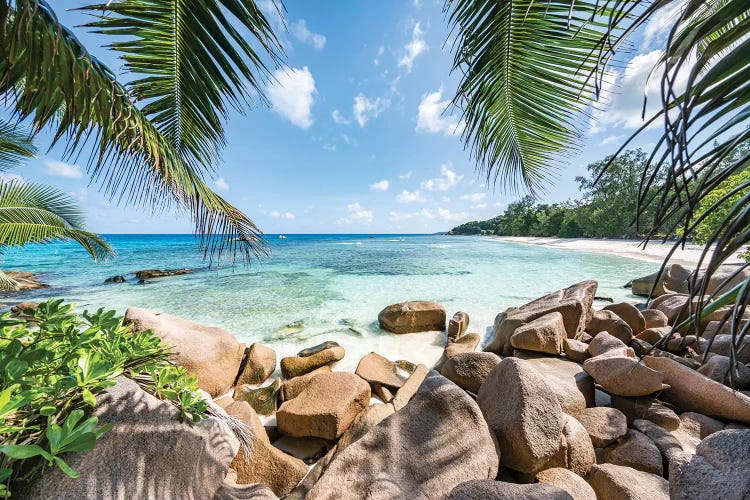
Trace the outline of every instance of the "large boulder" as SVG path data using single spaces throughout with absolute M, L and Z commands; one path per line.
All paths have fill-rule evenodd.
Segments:
M 489 480 L 474 480 L 465 482 L 455 487 L 450 493 L 447 500 L 574 500 L 572 496 L 565 490 L 555 486 L 541 483 L 533 484 L 517 484 L 487 479 Z
M 588 344 L 579 340 L 566 338 L 563 342 L 563 352 L 568 359 L 581 363 L 592 356 L 588 351 Z
M 470 319 L 468 313 L 461 311 L 457 311 L 449 321 L 448 326 L 448 332 L 447 336 L 448 342 L 454 342 L 460 338 L 466 331 L 469 325 Z
M 644 434 L 654 443 L 661 454 L 667 471 L 670 462 L 675 458 L 682 455 L 685 449 L 672 432 L 670 432 L 648 420 L 639 420 L 633 421 L 633 427 Z
M 597 281 L 585 281 L 564 289 L 552 293 L 528 303 L 518 308 L 511 308 L 503 313 L 499 314 L 495 321 L 495 334 L 492 341 L 485 350 L 507 356 L 511 356 L 513 348 L 510 343 L 510 338 L 515 332 L 517 328 L 538 318 L 553 312 L 558 312 L 562 315 L 567 337 L 572 338 L 579 338 L 590 318 L 592 313 L 592 305 L 597 286 Z
M 372 384 L 378 384 L 392 388 L 400 388 L 408 377 L 408 373 L 403 370 L 395 363 L 376 353 L 373 352 L 366 355 L 360 360 L 355 373 L 365 380 Z
M 603 407 L 587 408 L 577 416 L 578 421 L 581 423 L 588 433 L 594 447 L 601 448 L 608 446 L 625 435 L 627 431 L 627 421 L 625 415 L 615 408 Z
M 446 498 L 455 486 L 467 480 L 496 478 L 498 468 L 498 455 L 489 429 L 476 403 L 458 387 L 432 370 L 425 379 L 414 398 L 402 409 L 382 421 L 361 438 L 336 455 L 307 497 L 315 500 L 338 499 L 392 498 Z
M 557 455 L 549 462 L 544 467 L 563 467 L 582 477 L 586 476 L 591 468 L 596 462 L 596 457 L 594 447 L 587 431 L 577 419 L 565 413 L 561 447 Z
M 718 418 L 737 421 L 746 424 L 750 424 L 750 397 L 736 391 L 668 358 L 661 357 L 645 356 L 644 361 L 649 368 L 659 371 L 663 376 L 664 382 L 670 386 L 660 397 L 665 400 L 674 404 L 686 411 L 691 411 Z
M 613 354 L 612 351 L 586 360 L 583 364 L 584 370 L 600 385 L 609 393 L 622 396 L 644 396 L 662 390 L 662 374 L 658 371 L 652 369 L 630 356 Z
M 646 321 L 644 316 L 639 309 L 632 304 L 624 302 L 607 305 L 602 309 L 611 311 L 624 321 L 630 326 L 633 335 L 636 335 L 646 328 Z
M 517 328 L 510 338 L 510 343 L 513 348 L 546 353 L 557 355 L 561 353 L 563 340 L 567 338 L 563 317 L 560 312 L 555 311 L 540 317 L 532 321 Z
M 628 467 L 611 464 L 601 464 L 593 467 L 589 482 L 596 494 L 598 500 L 666 500 L 670 498 L 668 481 L 659 476 Z
M 462 388 L 476 394 L 489 373 L 500 363 L 501 358 L 493 353 L 485 352 L 470 352 L 458 354 L 447 360 L 439 370 L 441 374 Z
M 644 434 L 636 430 L 628 429 L 626 435 L 622 437 L 614 444 L 603 449 L 603 462 L 630 467 L 642 471 L 662 476 L 663 472 L 662 456 L 660 451 L 651 439 Z
M 595 391 L 593 378 L 584 371 L 580 364 L 562 358 L 521 351 L 516 351 L 517 357 L 526 361 L 542 375 L 550 389 L 554 392 L 563 411 L 574 416 L 587 407 L 595 405 Z
M 477 333 L 469 333 L 463 335 L 455 341 L 447 343 L 441 357 L 435 365 L 434 369 L 439 370 L 446 361 L 457 354 L 467 352 L 474 352 L 481 341 L 481 336 Z
M 383 309 L 378 316 L 378 320 L 381 328 L 397 334 L 430 331 L 441 331 L 445 330 L 446 322 L 446 312 L 444 307 L 438 303 L 427 301 L 410 301 L 390 305 Z
M 280 365 L 283 377 L 289 379 L 306 374 L 323 366 L 329 365 L 344 358 L 345 352 L 344 348 L 338 345 L 327 347 L 306 356 L 293 356 L 281 358 Z
M 564 421 L 562 410 L 555 394 L 545 381 L 543 376 L 526 361 L 515 358 L 505 358 L 490 374 L 480 388 L 477 401 L 491 429 L 497 438 L 501 451 L 501 464 L 521 472 L 530 473 L 539 472 L 553 456 L 559 452 Z
M 666 315 L 661 311 L 654 309 L 644 309 L 646 310 L 640 311 L 645 321 L 645 329 L 665 327 L 668 325 L 668 319 Z
M 371 394 L 369 385 L 357 375 L 344 372 L 332 372 L 316 375 L 297 397 L 283 403 L 276 413 L 278 430 L 283 434 L 294 437 L 318 437 L 330 440 L 338 438 L 349 426 L 358 414 L 368 407 Z
M 555 467 L 541 471 L 536 476 L 539 483 L 551 485 L 566 491 L 574 500 L 597 500 L 595 492 L 587 482 L 582 477 L 567 469 L 559 467 Z
M 667 318 L 669 324 L 674 324 L 684 319 L 688 313 L 688 309 L 687 305 L 690 297 L 686 294 L 671 293 L 671 294 L 663 295 L 654 301 L 650 306 L 651 308 L 656 309 L 664 313 Z
M 213 397 L 226 393 L 233 385 L 245 353 L 245 345 L 238 342 L 235 337 L 220 328 L 206 326 L 171 315 L 147 309 L 131 307 L 126 311 L 124 323 L 130 325 L 132 330 L 140 332 L 150 330 L 172 349 L 171 358 L 177 364 L 182 366 L 197 377 L 199 387 L 207 392 Z
M 66 453 L 62 457 L 70 467 L 81 474 L 73 480 L 56 467 L 49 468 L 44 474 L 25 484 L 18 498 L 41 499 L 117 499 L 212 498 L 222 485 L 230 464 L 240 447 L 239 441 L 221 420 L 210 417 L 193 424 L 180 422 L 180 412 L 175 407 L 145 392 L 133 380 L 119 376 L 116 385 L 105 390 L 97 396 L 97 404 L 93 413 L 99 420 L 100 425 L 112 424 L 113 428 L 100 439 L 93 450 L 83 453 Z
M 280 391 L 281 401 L 283 402 L 294 398 L 300 394 L 307 386 L 313 377 L 321 373 L 330 373 L 331 369 L 329 365 L 325 365 L 304 375 L 298 376 L 283 382 Z
M 276 352 L 271 348 L 259 343 L 253 343 L 248 349 L 246 354 L 244 366 L 237 380 L 237 385 L 244 384 L 261 384 L 269 378 L 276 368 Z
M 588 345 L 588 351 L 591 356 L 595 357 L 610 351 L 618 350 L 623 351 L 627 348 L 626 344 L 621 340 L 605 331 L 598 332 Z
M 707 498 L 713 498 L 725 500 L 745 500 L 750 497 L 750 430 L 723 430 L 706 438 L 697 446 L 695 455 L 684 454 L 670 463 L 669 474 L 672 500 L 687 500 Z
M 600 332 L 604 331 L 617 338 L 627 345 L 633 337 L 633 331 L 627 323 L 611 310 L 600 310 L 593 313 L 591 318 L 586 327 L 586 330 L 590 335 L 595 336 Z

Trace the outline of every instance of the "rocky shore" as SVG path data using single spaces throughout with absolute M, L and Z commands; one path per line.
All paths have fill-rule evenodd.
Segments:
M 125 316 L 133 331 L 152 330 L 173 348 L 174 361 L 196 376 L 215 416 L 194 424 L 178 422 L 175 409 L 146 393 L 126 377 L 99 396 L 96 413 L 101 423 L 115 424 L 93 451 L 65 458 L 82 477 L 72 480 L 55 469 L 34 481 L 24 494 L 30 498 L 363 499 L 367 498 L 498 499 L 638 499 L 749 498 L 750 487 L 750 339 L 732 348 L 722 309 L 701 323 L 698 336 L 692 329 L 674 330 L 687 314 L 689 296 L 683 293 L 683 267 L 673 267 L 659 281 L 663 293 L 647 306 L 615 302 L 598 311 L 592 307 L 598 283 L 588 280 L 498 313 L 492 340 L 479 352 L 481 335 L 470 331 L 470 314 L 460 311 L 448 318 L 443 305 L 419 300 L 387 306 L 379 315 L 380 327 L 400 335 L 436 329 L 447 333 L 442 357 L 433 368 L 404 359 L 388 359 L 374 352 L 361 357 L 354 373 L 335 371 L 336 363 L 347 355 L 343 347 L 328 341 L 279 360 L 272 348 L 258 343 L 247 346 L 226 331 L 146 309 L 130 308 Z M 732 285 L 713 281 L 705 289 L 710 293 Z

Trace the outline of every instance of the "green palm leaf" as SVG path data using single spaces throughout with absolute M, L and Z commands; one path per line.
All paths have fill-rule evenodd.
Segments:
M 112 36 L 118 39 L 109 46 L 122 54 L 126 68 L 136 77 L 126 85 L 134 101 L 145 103 L 141 111 L 178 150 L 201 164 L 210 165 L 216 161 L 225 142 L 223 123 L 227 117 L 228 105 L 240 110 L 252 91 L 261 96 L 269 73 L 260 56 L 250 44 L 249 38 L 257 41 L 276 63 L 281 47 L 266 18 L 251 0 L 129 0 L 88 6 L 80 8 L 100 19 L 87 25 L 98 33 Z M 247 37 L 244 30 L 253 36 Z
M 97 235 L 82 229 L 83 219 L 82 213 L 72 198 L 51 187 L 14 181 L 10 182 L 0 182 L 0 247 L 4 248 L 25 245 L 31 243 L 45 243 L 56 240 L 73 240 L 80 244 L 92 257 L 95 261 L 106 259 L 114 255 L 114 251 L 104 239 Z M 0 278 L 0 289 L 6 289 L 15 282 L 3 274 Z
M 128 90 L 119 83 L 109 69 L 90 55 L 69 30 L 60 24 L 48 4 L 42 0 L 16 0 L 13 15 L 5 18 L 7 26 L 0 26 L 0 91 L 14 102 L 18 116 L 31 119 L 35 132 L 47 126 L 56 126 L 55 143 L 62 141 L 66 144 L 66 156 L 92 151 L 87 167 L 94 180 L 100 182 L 106 195 L 117 200 L 144 205 L 157 210 L 174 207 L 184 208 L 194 218 L 197 236 L 208 258 L 242 255 L 244 261 L 264 254 L 266 250 L 257 227 L 249 218 L 208 188 L 203 177 L 207 166 L 161 132 L 136 106 Z
M 27 158 L 32 157 L 36 154 L 36 149 L 32 141 L 31 135 L 22 131 L 15 125 L 5 120 L 0 119 L 0 172 L 4 172 L 14 169 Z
M 499 181 L 512 189 L 525 188 L 533 192 L 544 187 L 549 175 L 561 165 L 560 157 L 566 149 L 577 143 L 580 113 L 593 99 L 595 81 L 587 78 L 596 67 L 596 52 L 608 27 L 602 20 L 609 11 L 592 1 L 558 0 L 520 0 L 508 1 L 486 0 L 446 0 L 445 6 L 453 32 L 456 36 L 454 47 L 454 68 L 463 75 L 453 102 L 463 110 L 466 121 L 463 140 L 490 181 Z

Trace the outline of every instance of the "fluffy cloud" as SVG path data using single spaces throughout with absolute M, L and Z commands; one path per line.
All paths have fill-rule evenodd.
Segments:
M 370 185 L 370 189 L 374 191 L 382 191 L 384 192 L 388 190 L 390 184 L 388 180 L 382 180 L 377 182 Z
M 380 61 L 380 59 L 384 53 L 385 48 L 381 45 L 378 49 L 376 56 L 373 61 L 374 65 L 379 65 Z
M 418 113 L 416 131 L 430 133 L 441 133 L 448 136 L 457 135 L 461 134 L 465 126 L 463 121 L 459 122 L 458 117 L 451 115 L 445 115 L 446 110 L 450 104 L 448 100 L 442 101 L 442 88 L 437 91 L 423 95 L 423 96 L 418 108 Z
M 645 28 L 644 35 L 643 48 L 648 50 L 656 46 L 664 44 L 673 25 L 677 20 L 680 13 L 683 10 L 686 0 L 682 0 L 656 10 L 650 18 L 648 23 Z
M 664 66 L 654 69 L 663 53 L 660 49 L 649 52 L 640 54 L 633 57 L 622 72 L 613 71 L 608 74 L 602 87 L 600 102 L 591 117 L 590 133 L 598 133 L 610 127 L 636 128 L 642 126 L 645 121 L 641 118 L 643 109 L 644 91 L 647 98 L 645 118 L 651 118 L 661 107 L 660 97 L 661 91 L 661 76 Z M 678 93 L 682 92 L 686 85 L 686 80 L 692 65 L 689 60 L 687 65 L 680 71 L 675 80 L 675 86 Z M 662 124 L 658 121 L 653 126 L 657 127 Z M 654 70 L 652 78 L 648 78 Z
M 311 110 L 316 92 L 315 83 L 312 75 L 307 66 L 301 69 L 293 68 L 286 70 L 281 68 L 273 73 L 274 79 L 267 87 L 267 94 L 272 107 L 275 111 L 286 118 L 294 124 L 304 129 L 309 128 L 313 123 Z
M 354 116 L 359 126 L 363 128 L 370 119 L 374 119 L 390 106 L 390 99 L 380 98 L 371 99 L 360 93 L 354 98 L 353 111 Z
M 290 26 L 291 33 L 301 42 L 312 46 L 317 50 L 322 50 L 326 43 L 326 37 L 321 34 L 315 33 L 309 30 L 304 19 L 303 18 Z
M 408 73 L 412 71 L 414 61 L 419 55 L 428 50 L 428 46 L 424 39 L 424 32 L 421 30 L 419 21 L 414 26 L 412 33 L 412 37 L 409 43 L 404 47 L 405 53 L 403 57 L 398 62 L 398 67 L 405 67 Z
M 396 201 L 400 203 L 417 203 L 426 201 L 419 190 L 412 192 L 406 191 L 408 190 L 404 190 L 396 197 Z
M 56 160 L 46 159 L 44 162 L 45 167 L 44 172 L 46 175 L 71 179 L 78 179 L 82 177 L 82 170 L 80 166 Z
M 277 218 L 287 219 L 289 220 L 296 219 L 296 215 L 295 214 L 288 211 L 287 212 L 271 211 L 268 215 L 272 217 Z
M 372 211 L 364 209 L 358 202 L 347 205 L 347 215 L 337 221 L 340 224 L 344 224 L 348 225 L 357 224 L 370 224 L 374 217 Z
M 441 176 L 436 178 L 430 179 L 421 183 L 421 188 L 431 191 L 446 191 L 460 182 L 463 177 L 462 175 L 458 175 L 445 164 L 442 164 L 440 170 Z
M 331 114 L 333 121 L 338 124 L 347 125 L 351 123 L 351 120 L 350 120 L 343 116 L 343 114 L 337 109 L 335 109 Z
M 460 196 L 460 200 L 465 200 L 477 203 L 481 201 L 486 197 L 486 193 L 473 193 L 471 194 L 467 194 Z
M 229 189 L 229 185 L 226 180 L 222 177 L 218 177 L 214 182 L 214 186 L 215 184 L 216 188 L 222 191 L 228 191 Z

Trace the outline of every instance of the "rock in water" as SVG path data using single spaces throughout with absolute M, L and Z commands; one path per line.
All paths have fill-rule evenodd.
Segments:
M 120 275 L 118 275 L 105 279 L 104 283 L 122 283 L 126 282 L 126 280 L 124 276 Z
M 144 331 L 149 329 L 166 344 L 172 348 L 172 358 L 175 363 L 184 367 L 191 373 L 196 375 L 199 386 L 213 397 L 226 393 L 233 385 L 245 352 L 245 345 L 240 343 L 229 333 L 219 328 L 206 326 L 171 315 L 147 309 L 131 307 L 126 311 L 124 323 L 132 326 L 135 331 Z
M 501 451 L 501 464 L 518 471 L 532 474 L 543 469 L 545 464 L 560 450 L 563 425 L 563 414 L 556 395 L 545 381 L 543 376 L 533 368 L 526 361 L 515 358 L 505 358 L 490 374 L 480 388 L 477 401 L 491 429 L 497 438 Z
M 378 498 L 445 498 L 455 486 L 467 480 L 495 478 L 498 468 L 498 456 L 488 427 L 477 405 L 465 392 L 432 370 L 415 396 L 404 408 L 382 421 L 365 435 L 337 455 L 307 497 L 315 500 L 336 499 L 371 499 L 376 492 Z
M 70 467 L 80 473 L 80 478 L 69 478 L 56 467 L 48 468 L 45 474 L 27 483 L 18 498 L 41 499 L 83 499 L 88 498 L 100 500 L 121 499 L 212 498 L 220 488 L 229 468 L 230 463 L 239 449 L 239 443 L 233 433 L 218 419 L 210 417 L 194 424 L 180 422 L 179 411 L 171 405 L 145 392 L 134 381 L 120 376 L 115 386 L 104 390 L 97 398 L 97 405 L 93 414 L 98 417 L 100 426 L 110 423 L 115 427 L 98 440 L 93 450 L 83 453 L 67 453 L 63 457 Z
M 369 385 L 357 375 L 344 372 L 322 373 L 312 378 L 309 383 L 297 397 L 283 403 L 277 412 L 277 426 L 282 434 L 294 437 L 318 437 L 329 440 L 337 439 L 349 426 L 358 414 L 368 407 L 371 394 Z
M 136 271 L 135 275 L 139 280 L 143 280 L 179 275 L 189 274 L 193 272 L 192 269 L 185 268 L 181 269 L 170 269 L 162 270 L 152 269 Z
M 303 349 L 297 353 L 297 356 L 302 357 L 307 357 L 322 351 L 328 349 L 341 346 L 337 342 L 331 341 L 327 341 L 312 347 Z
M 697 446 L 695 455 L 684 454 L 670 462 L 669 474 L 672 500 L 687 500 L 709 498 L 728 500 L 745 500 L 750 497 L 750 430 L 724 430 L 713 434 L 705 439 Z
M 450 494 L 448 500 L 567 500 L 573 500 L 572 496 L 564 490 L 548 484 L 520 484 L 491 480 L 473 480 L 458 485 Z
M 460 338 L 466 331 L 470 322 L 469 316 L 466 312 L 458 311 L 453 316 L 449 322 L 448 327 L 448 332 L 447 336 L 448 342 L 454 342 Z
M 664 391 L 661 398 L 678 406 L 685 411 L 692 411 L 713 417 L 737 421 L 746 424 L 750 424 L 750 397 L 738 392 L 668 358 L 647 356 L 643 359 L 647 366 L 663 374 L 664 382 L 672 387 Z
M 378 320 L 381 328 L 397 334 L 431 331 L 445 331 L 446 319 L 445 307 L 437 303 L 428 301 L 410 301 L 389 305 L 380 312 L 378 316 Z

